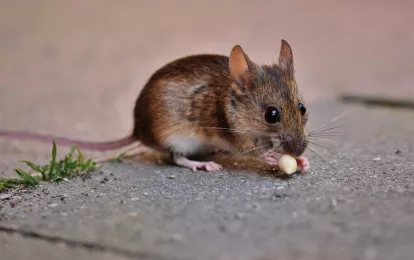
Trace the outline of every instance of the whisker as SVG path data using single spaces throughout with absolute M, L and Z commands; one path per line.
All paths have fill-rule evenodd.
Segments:
M 311 144 L 321 148 L 328 152 L 337 152 L 338 150 L 334 148 L 327 146 L 322 145 L 317 143 L 312 142 L 308 142 Z
M 337 125 L 339 126 L 334 126 L 329 128 L 323 129 L 321 129 L 317 131 L 313 131 L 312 133 L 321 133 L 336 129 L 343 127 L 345 125 Z
M 324 146 L 328 147 L 332 147 L 330 146 L 329 145 L 325 143 L 321 143 L 316 141 L 315 140 L 311 141 L 308 140 L 309 145 L 310 144 L 319 145 L 322 147 L 326 147 Z
M 306 150 L 304 154 L 306 158 L 307 156 L 311 162 L 314 162 L 314 160 L 311 154 L 310 154 L 309 150 Z
M 236 133 L 240 133 L 240 134 L 256 136 L 269 137 L 269 135 L 268 134 L 264 134 L 255 132 L 251 132 L 243 131 L 235 129 L 226 128 L 220 127 L 199 127 L 199 129 L 204 129 L 213 130 L 229 132 Z
M 340 114 L 331 120 L 327 123 L 325 123 L 325 124 L 310 132 L 311 133 L 313 133 L 321 129 L 327 125 L 334 122 L 340 118 L 346 115 L 346 114 L 350 112 L 350 110 L 346 110 L 348 111 L 345 111 Z
M 308 135 L 308 137 L 312 137 L 327 136 L 337 136 L 345 134 L 342 132 L 327 132 L 325 133 L 318 133 L 310 135 Z
M 238 156 L 242 154 L 249 153 L 258 149 L 263 148 L 270 145 L 271 144 L 268 144 L 264 145 L 252 148 L 245 151 L 241 152 L 235 155 Z
M 226 130 L 234 130 L 230 128 L 220 127 L 200 127 L 198 128 L 205 129 L 211 129 Z
M 310 151 L 314 152 L 314 153 L 320 157 L 323 161 L 327 161 L 325 159 L 317 150 L 310 147 L 308 147 Z
M 331 122 L 333 122 L 344 116 L 348 113 L 350 112 L 350 110 L 346 110 L 348 111 L 345 111 L 338 115 L 338 116 L 331 120 Z
M 244 134 L 249 134 L 249 133 L 245 131 L 241 131 L 233 129 L 228 128 L 214 127 L 198 127 L 201 129 L 217 130 L 223 130 L 227 132 L 232 132 Z
M 310 138 L 310 140 L 317 141 L 324 141 L 332 143 L 336 145 L 337 145 L 339 144 L 335 141 L 330 139 L 314 139 Z
M 337 129 L 342 127 L 345 125 L 338 125 L 340 126 L 336 126 L 325 129 L 318 129 L 310 132 L 308 135 L 311 135 L 319 133 L 323 133 L 327 132 L 331 130 Z
M 335 137 L 336 136 L 312 136 L 314 137 L 309 137 L 305 138 L 308 140 L 317 141 L 321 140 L 319 141 L 327 141 L 331 142 L 336 139 L 331 139 Z
M 337 147 L 338 145 L 339 144 L 335 141 L 330 139 L 312 139 L 307 141 L 314 144 L 322 145 L 320 146 L 333 147 Z

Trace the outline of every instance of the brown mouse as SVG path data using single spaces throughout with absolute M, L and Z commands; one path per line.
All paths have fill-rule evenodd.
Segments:
M 0 131 L 0 135 L 11 138 L 50 141 L 54 140 L 57 144 L 68 145 L 76 144 L 79 148 L 99 150 L 117 149 L 137 141 L 160 152 L 169 153 L 172 159 L 177 165 L 195 170 L 202 169 L 209 171 L 220 170 L 222 166 L 212 161 L 206 162 L 194 161 L 192 157 L 209 155 L 217 149 L 234 154 L 244 153 L 261 158 L 271 165 L 277 165 L 277 155 L 285 153 L 297 158 L 298 168 L 302 173 L 309 170 L 309 161 L 302 156 L 308 145 L 307 135 L 305 128 L 308 117 L 307 112 L 299 93 L 295 78 L 292 50 L 286 41 L 282 39 L 278 64 L 258 65 L 251 60 L 239 45 L 234 46 L 229 57 L 209 54 L 188 56 L 169 63 L 158 70 L 151 76 L 137 99 L 134 111 L 134 128 L 131 135 L 119 140 L 100 143 L 88 142 L 26 132 L 8 131 Z

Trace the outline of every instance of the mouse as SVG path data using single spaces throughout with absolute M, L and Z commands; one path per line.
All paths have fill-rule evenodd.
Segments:
M 277 63 L 263 65 L 253 62 L 240 45 L 235 45 L 228 56 L 216 54 L 195 54 L 173 60 L 155 71 L 149 78 L 136 99 L 133 115 L 134 124 L 131 133 L 123 138 L 105 142 L 92 142 L 29 132 L 0 130 L 0 137 L 35 140 L 65 145 L 76 145 L 80 148 L 101 151 L 121 148 L 136 142 L 162 153 L 168 154 L 173 162 L 178 166 L 193 170 L 216 171 L 223 169 L 222 165 L 212 161 L 202 161 L 194 159 L 210 155 L 218 150 L 234 155 L 244 154 L 256 157 L 273 166 L 277 166 L 278 155 L 288 154 L 295 158 L 298 164 L 298 170 L 303 173 L 310 169 L 309 161 L 303 155 L 308 146 L 306 127 L 308 112 L 296 82 L 292 48 L 287 41 L 282 39 Z

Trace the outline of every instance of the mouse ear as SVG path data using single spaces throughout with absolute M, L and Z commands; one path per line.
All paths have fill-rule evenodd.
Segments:
M 240 84 L 245 81 L 248 75 L 249 69 L 249 63 L 251 64 L 250 60 L 243 50 L 240 45 L 237 45 L 232 48 L 231 53 L 229 59 L 229 68 L 231 77 L 239 84 Z
M 281 42 L 281 48 L 279 58 L 279 64 L 278 64 L 283 73 L 289 76 L 289 77 L 293 77 L 294 73 L 293 57 L 292 50 L 290 46 L 286 41 L 282 39 Z

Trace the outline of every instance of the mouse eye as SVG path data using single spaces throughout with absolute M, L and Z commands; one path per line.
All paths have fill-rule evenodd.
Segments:
M 264 117 L 267 123 L 273 124 L 279 122 L 280 120 L 280 114 L 279 110 L 275 107 L 267 107 L 265 111 Z
M 302 103 L 299 103 L 299 109 L 301 113 L 302 116 L 304 116 L 306 112 L 306 108 L 305 107 Z

